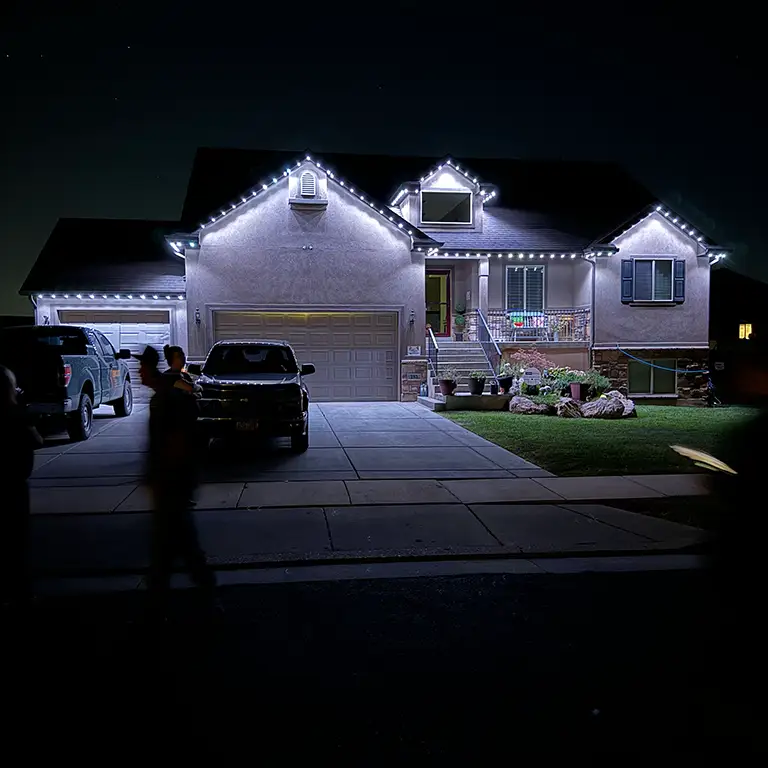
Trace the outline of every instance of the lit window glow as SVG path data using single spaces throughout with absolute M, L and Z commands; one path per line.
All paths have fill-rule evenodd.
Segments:
M 751 323 L 744 323 L 739 325 L 739 333 L 738 338 L 742 340 L 749 340 L 753 332 Z

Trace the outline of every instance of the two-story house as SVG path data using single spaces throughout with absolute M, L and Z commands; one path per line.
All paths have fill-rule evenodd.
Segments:
M 203 149 L 196 156 L 180 221 L 60 220 L 21 289 L 33 299 L 37 323 L 88 323 L 102 330 L 116 348 L 176 342 L 188 349 L 190 359 L 202 359 L 216 340 L 238 338 L 279 338 L 291 341 L 301 359 L 318 367 L 309 384 L 316 400 L 412 400 L 445 359 L 466 359 L 492 369 L 507 350 L 535 345 L 554 363 L 579 368 L 597 367 L 634 396 L 678 401 L 698 397 L 704 380 L 696 373 L 707 365 L 710 266 L 727 252 L 610 164 L 477 159 L 470 161 L 355 155 L 324 155 Z

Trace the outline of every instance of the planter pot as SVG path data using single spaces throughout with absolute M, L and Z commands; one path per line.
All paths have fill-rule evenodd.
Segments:
M 507 377 L 499 377 L 498 384 L 501 389 L 505 394 L 509 392 L 515 377 L 509 376 Z
M 569 386 L 570 386 L 571 397 L 575 400 L 582 401 L 586 399 L 588 385 L 586 384 L 576 382 L 572 382 Z
M 480 379 L 474 378 L 469 378 L 469 386 L 470 394 L 475 395 L 482 395 L 485 387 L 486 379 L 484 378 Z
M 499 393 L 499 385 L 495 382 L 493 382 L 490 386 L 490 394 L 493 395 L 498 395 Z
M 457 386 L 457 382 L 452 380 L 439 380 L 439 385 L 440 391 L 442 395 L 452 395 Z
M 454 334 L 456 342 L 457 341 L 463 341 L 464 339 L 464 333 L 457 330 Z

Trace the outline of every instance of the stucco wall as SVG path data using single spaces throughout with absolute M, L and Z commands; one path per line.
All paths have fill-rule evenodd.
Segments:
M 545 286 L 546 308 L 553 309 L 562 308 L 589 307 L 591 299 L 591 266 L 582 259 L 548 259 L 542 260 L 526 261 L 525 265 L 531 264 L 538 266 L 543 263 L 545 267 Z M 506 275 L 506 267 L 524 264 L 516 259 L 490 258 L 489 292 L 489 309 L 505 309 Z
M 400 312 L 401 357 L 405 357 L 407 345 L 424 345 L 425 308 L 424 303 L 424 255 L 411 251 L 410 238 L 365 204 L 333 183 L 327 184 L 328 206 L 318 210 L 290 208 L 288 201 L 288 183 L 285 179 L 263 195 L 202 231 L 200 250 L 188 251 L 186 265 L 190 355 L 203 356 L 214 339 L 210 320 L 213 308 L 250 309 L 391 309 Z M 199 328 L 193 320 L 198 307 L 202 318 Z M 414 312 L 414 326 L 408 324 L 410 310 Z
M 657 213 L 653 213 L 614 241 L 619 250 L 616 255 L 596 258 L 595 293 L 595 344 L 600 345 L 622 344 L 681 345 L 708 345 L 708 338 L 710 270 L 707 257 L 696 255 L 700 248 L 694 241 Z M 673 256 L 686 262 L 686 296 L 684 304 L 670 306 L 635 306 L 621 303 L 621 259 L 654 255 Z

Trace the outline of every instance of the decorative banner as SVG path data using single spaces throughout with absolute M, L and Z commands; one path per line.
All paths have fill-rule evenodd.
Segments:
M 417 357 L 421 356 L 421 346 L 407 346 L 407 355 L 411 357 Z

